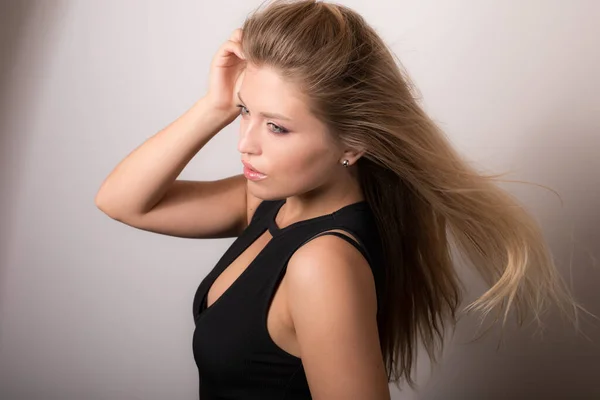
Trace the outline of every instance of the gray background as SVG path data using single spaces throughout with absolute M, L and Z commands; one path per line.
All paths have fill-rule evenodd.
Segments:
M 192 399 L 197 397 L 197 373 L 191 350 L 193 324 L 191 309 L 194 290 L 232 241 L 179 239 L 137 230 L 111 220 L 94 206 L 94 197 L 103 179 L 130 151 L 184 112 L 206 89 L 210 59 L 220 45 L 259 2 L 243 0 L 199 1 L 83 1 L 0 1 L 0 222 L 0 399 Z M 374 1 L 342 1 L 362 14 L 380 33 L 404 63 L 422 93 L 426 110 L 437 120 L 463 154 L 486 171 L 514 171 L 508 178 L 534 181 L 560 191 L 565 206 L 548 190 L 517 184 L 503 185 L 522 199 L 540 221 L 556 255 L 562 275 L 572 283 L 575 294 L 590 311 L 600 315 L 598 252 L 600 245 L 600 61 L 599 42 L 600 1 Z M 509 327 L 503 346 L 497 351 L 498 330 L 477 343 L 467 344 L 477 329 L 477 318 L 469 317 L 460 322 L 437 368 L 431 374 L 425 354 L 420 357 L 416 375 L 419 391 L 391 389 L 395 399 L 600 399 L 600 331 L 597 323 L 581 322 L 586 334 L 597 341 L 594 345 L 554 318 L 547 319 L 549 331 L 543 338 L 532 336 L 532 329 L 517 331 Z M 209 180 L 242 173 L 237 149 L 237 120 L 212 140 L 185 169 L 180 178 Z M 474 299 L 484 288 L 473 276 L 461 269 L 470 290 L 467 299 Z

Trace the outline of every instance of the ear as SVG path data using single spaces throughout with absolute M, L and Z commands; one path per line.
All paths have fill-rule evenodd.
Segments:
M 360 158 L 366 153 L 366 149 L 349 149 L 344 152 L 342 157 L 341 158 L 340 162 L 344 162 L 342 161 L 346 159 L 349 161 L 349 165 L 354 165 L 358 160 Z

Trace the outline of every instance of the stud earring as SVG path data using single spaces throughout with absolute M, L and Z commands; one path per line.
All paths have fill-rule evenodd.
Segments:
M 349 162 L 346 158 L 342 163 L 344 167 L 348 167 L 349 163 Z

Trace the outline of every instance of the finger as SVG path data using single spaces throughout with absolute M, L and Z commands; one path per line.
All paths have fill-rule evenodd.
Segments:
M 231 36 L 230 40 L 241 42 L 242 38 L 243 32 L 241 28 L 236 28 L 238 29 L 235 29 Z
M 227 44 L 226 49 L 230 52 L 236 54 L 237 57 L 243 60 L 247 59 L 246 58 L 245 55 L 244 55 L 240 44 L 236 42 L 229 40 Z

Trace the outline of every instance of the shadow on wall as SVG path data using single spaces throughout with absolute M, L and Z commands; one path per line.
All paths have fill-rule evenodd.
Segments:
M 479 324 L 477 319 L 470 316 L 459 323 L 453 340 L 448 343 L 448 349 L 439 367 L 430 380 L 419 392 L 419 398 L 428 400 L 583 399 L 600 399 L 600 376 L 597 369 L 600 364 L 600 322 L 582 313 L 581 329 L 588 339 L 581 335 L 554 313 L 546 315 L 544 335 L 535 334 L 534 322 L 520 331 L 509 323 L 500 348 L 496 351 L 496 345 L 500 343 L 500 330 L 496 328 L 479 341 L 470 343 Z M 542 221 L 544 231 L 554 253 L 561 274 L 570 284 L 577 300 L 588 310 L 600 318 L 600 209 L 600 178 L 597 173 L 600 163 L 594 153 L 600 146 L 599 128 L 590 109 L 590 119 L 570 122 L 570 116 L 556 115 L 564 121 L 538 135 L 528 135 L 532 142 L 522 147 L 526 153 L 516 154 L 519 160 L 527 160 L 522 170 L 533 171 L 532 175 L 545 177 L 543 182 L 535 178 L 509 176 L 505 179 L 523 179 L 548 186 L 558 191 L 564 202 L 564 208 L 557 197 L 544 189 L 512 183 L 507 187 L 527 204 L 541 204 L 533 210 L 534 215 Z M 534 193 L 536 199 L 528 198 L 528 193 Z M 470 282 L 466 281 L 468 287 L 472 287 Z
M 18 205 L 18 201 L 22 179 L 21 173 L 26 168 L 21 164 L 28 146 L 30 122 L 29 113 L 35 108 L 37 95 L 41 83 L 45 78 L 42 72 L 49 53 L 52 34 L 58 28 L 60 12 L 64 10 L 66 3 L 61 0 L 52 1 L 34 0 L 15 0 L 13 1 L 0 1 L 0 217 L 3 232 L 14 232 L 14 211 Z M 5 274 L 9 264 L 10 254 L 16 246 L 11 246 L 13 238 L 10 234 L 0 235 L 0 309 L 4 306 L 3 292 Z M 0 324 L 0 351 L 1 353 L 2 332 Z
M 14 191 L 9 189 L 14 182 L 15 166 L 25 142 L 26 135 L 22 132 L 15 133 L 16 121 L 11 120 L 11 111 L 15 109 L 12 105 L 17 94 L 15 92 L 16 85 L 14 72 L 18 66 L 18 60 L 25 50 L 22 45 L 29 12 L 34 5 L 33 1 L 2 1 L 0 5 L 0 219 L 5 227 L 3 232 L 12 232 L 9 213 L 14 203 Z M 0 308 L 3 304 L 2 297 L 3 277 L 6 268 L 11 238 L 3 234 L 0 238 Z M 22 98 L 28 95 L 21 94 Z M 0 332 L 0 345 L 1 343 L 1 330 Z

